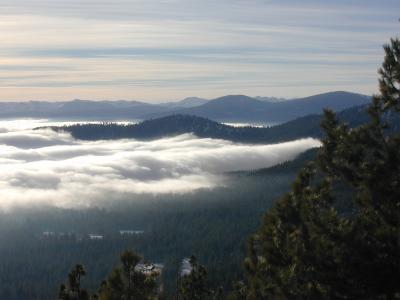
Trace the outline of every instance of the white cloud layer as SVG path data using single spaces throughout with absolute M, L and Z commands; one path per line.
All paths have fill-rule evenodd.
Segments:
M 319 140 L 305 139 L 274 145 L 246 145 L 206 138 L 201 139 L 189 134 L 152 141 L 140 141 L 131 139 L 110 141 L 99 141 L 93 142 L 77 141 L 67 134 L 58 134 L 49 130 L 13 129 L 9 128 L 6 132 L 0 133 L 0 208 L 9 208 L 13 206 L 46 204 L 67 207 L 98 205 L 114 201 L 134 199 L 142 193 L 186 193 L 201 188 L 213 188 L 224 184 L 224 172 L 254 169 L 270 166 L 293 158 L 300 153 L 310 148 L 320 146 Z

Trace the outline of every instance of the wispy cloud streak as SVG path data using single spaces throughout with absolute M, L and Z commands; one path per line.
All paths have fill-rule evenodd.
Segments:
M 382 59 L 381 45 L 398 32 L 397 12 L 400 8 L 400 2 L 392 0 L 372 1 L 368 0 L 336 1 L 259 1 L 225 0 L 219 1 L 203 0 L 159 0 L 155 1 L 135 0 L 83 0 L 3 0 L 0 4 L 0 33 L 2 37 L 2 47 L 0 51 L 0 83 L 1 99 L 14 99 L 127 98 L 168 100 L 196 94 L 208 98 L 225 94 L 242 93 L 251 95 L 302 96 L 330 90 L 350 90 L 368 94 L 376 91 L 376 71 Z

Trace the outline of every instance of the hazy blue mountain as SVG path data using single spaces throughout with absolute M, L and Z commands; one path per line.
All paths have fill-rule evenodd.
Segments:
M 312 137 L 319 138 L 323 135 L 320 126 L 322 115 L 310 115 L 279 125 L 266 128 L 250 127 L 234 127 L 219 123 L 202 117 L 185 115 L 173 115 L 145 121 L 138 124 L 129 125 L 107 124 L 80 124 L 62 127 L 53 127 L 54 130 L 70 132 L 76 139 L 91 140 L 128 138 L 145 139 L 154 139 L 179 135 L 186 133 L 192 133 L 199 137 L 223 139 L 237 142 L 248 143 L 274 143 L 293 140 L 301 138 Z M 338 117 L 352 127 L 358 126 L 367 122 L 369 117 L 366 112 L 366 106 L 362 106 L 348 109 L 338 113 Z M 386 117 L 395 125 L 391 130 L 400 131 L 400 118 L 397 116 L 390 115 Z
M 335 92 L 331 92 L 312 96 L 304 98 L 300 98 L 276 103 L 274 109 L 270 114 L 272 119 L 274 117 L 286 121 L 311 114 L 320 114 L 325 107 L 337 112 L 349 108 L 366 104 L 370 102 L 370 97 L 365 95 L 340 91 Z
M 81 100 L 77 99 L 72 101 L 54 102 L 39 101 L 17 102 L 0 102 L 0 118 L 48 118 L 67 119 L 90 120 L 105 120 L 136 119 L 141 119 L 141 116 L 152 113 L 158 113 L 170 111 L 170 108 L 137 101 L 101 101 Z
M 0 117 L 4 118 L 23 117 L 40 117 L 43 115 L 47 114 L 52 111 L 57 110 L 61 103 L 54 102 L 36 101 L 29 101 L 27 102 L 0 102 Z
M 209 101 L 201 106 L 177 110 L 172 113 L 176 114 L 195 115 L 201 117 L 207 118 L 218 121 L 250 121 L 259 120 L 264 117 L 264 112 L 272 108 L 272 104 L 267 102 L 262 101 L 243 95 L 228 95 Z M 154 114 L 148 117 L 157 117 L 164 116 L 171 113 L 165 113 L 163 114 Z
M 323 108 L 328 107 L 336 111 L 364 104 L 369 101 L 369 97 L 363 95 L 345 92 L 332 92 L 299 99 L 283 101 L 272 101 L 260 100 L 242 95 L 233 95 L 221 97 L 210 101 L 194 97 L 185 99 L 181 101 L 161 104 L 152 104 L 136 101 L 100 101 L 78 100 L 59 102 L 34 101 L 26 102 L 0 102 L 0 118 L 48 118 L 90 120 L 142 120 L 176 114 L 194 115 L 218 121 L 235 122 L 281 123 L 307 115 L 321 113 Z
M 195 97 L 189 97 L 182 100 L 174 102 L 161 103 L 160 105 L 175 109 L 178 108 L 190 108 L 200 106 L 207 103 L 209 100 L 201 98 Z
M 100 101 L 78 100 L 74 100 L 72 101 L 64 101 L 60 102 L 46 101 L 7 102 L 0 102 L 0 118 L 63 118 L 78 119 L 82 118 L 97 119 L 107 116 L 107 111 L 113 115 L 124 113 L 124 108 L 135 109 L 142 112 L 150 112 L 152 107 L 148 104 L 135 101 Z
M 82 100 L 78 99 L 70 101 L 55 102 L 53 101 L 38 101 L 16 102 L 0 102 L 0 118 L 49 118 L 66 119 L 89 120 L 101 120 L 142 119 L 147 115 L 152 114 L 168 113 L 173 110 L 198 106 L 206 103 L 209 100 L 193 97 L 176 102 L 172 102 L 161 104 L 150 104 L 145 102 L 120 100 L 114 101 L 102 101 Z
M 54 118 L 62 118 L 93 119 L 103 120 L 112 119 L 132 119 L 139 118 L 140 115 L 155 111 L 162 112 L 167 110 L 159 106 L 137 101 L 101 101 L 79 100 L 76 100 L 62 103 L 57 110 L 51 112 L 47 117 Z
M 180 114 L 194 115 L 207 118 L 218 121 L 229 122 L 250 122 L 273 123 L 281 123 L 311 114 L 321 114 L 324 108 L 329 108 L 335 111 L 340 111 L 348 108 L 365 104 L 370 101 L 370 97 L 364 95 L 346 92 L 331 92 L 307 97 L 284 101 L 272 102 L 264 101 L 242 95 L 233 95 L 221 97 L 210 101 L 200 106 L 191 108 L 177 110 L 173 113 Z M 150 115 L 154 117 L 166 115 L 166 113 Z

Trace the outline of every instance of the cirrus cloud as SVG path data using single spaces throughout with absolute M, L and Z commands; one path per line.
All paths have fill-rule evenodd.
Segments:
M 0 54 L 0 100 L 21 100 L 44 99 L 64 100 L 77 98 L 94 99 L 140 99 L 152 102 L 172 100 L 194 95 L 206 98 L 213 98 L 227 94 L 239 94 L 296 97 L 336 90 L 347 90 L 368 94 L 376 92 L 376 70 L 380 65 L 383 53 L 381 45 L 397 34 L 400 2 L 393 0 L 345 0 L 327 1 L 305 0 L 301 1 L 287 0 L 218 0 L 152 0 L 1 0 L 0 5 L 0 32 L 2 39 Z

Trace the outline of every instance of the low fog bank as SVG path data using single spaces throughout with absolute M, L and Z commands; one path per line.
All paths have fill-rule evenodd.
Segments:
M 225 184 L 225 172 L 255 169 L 271 166 L 292 159 L 306 150 L 320 145 L 319 141 L 312 138 L 271 145 L 248 145 L 233 143 L 228 141 L 196 137 L 190 134 L 150 141 L 140 141 L 131 139 L 121 140 L 88 142 L 74 140 L 69 134 L 57 133 L 47 129 L 31 130 L 32 126 L 0 123 L 0 208 L 7 209 L 16 206 L 52 205 L 62 207 L 77 207 L 98 206 L 115 201 L 136 199 L 141 194 L 186 193 L 201 189 L 211 189 Z

